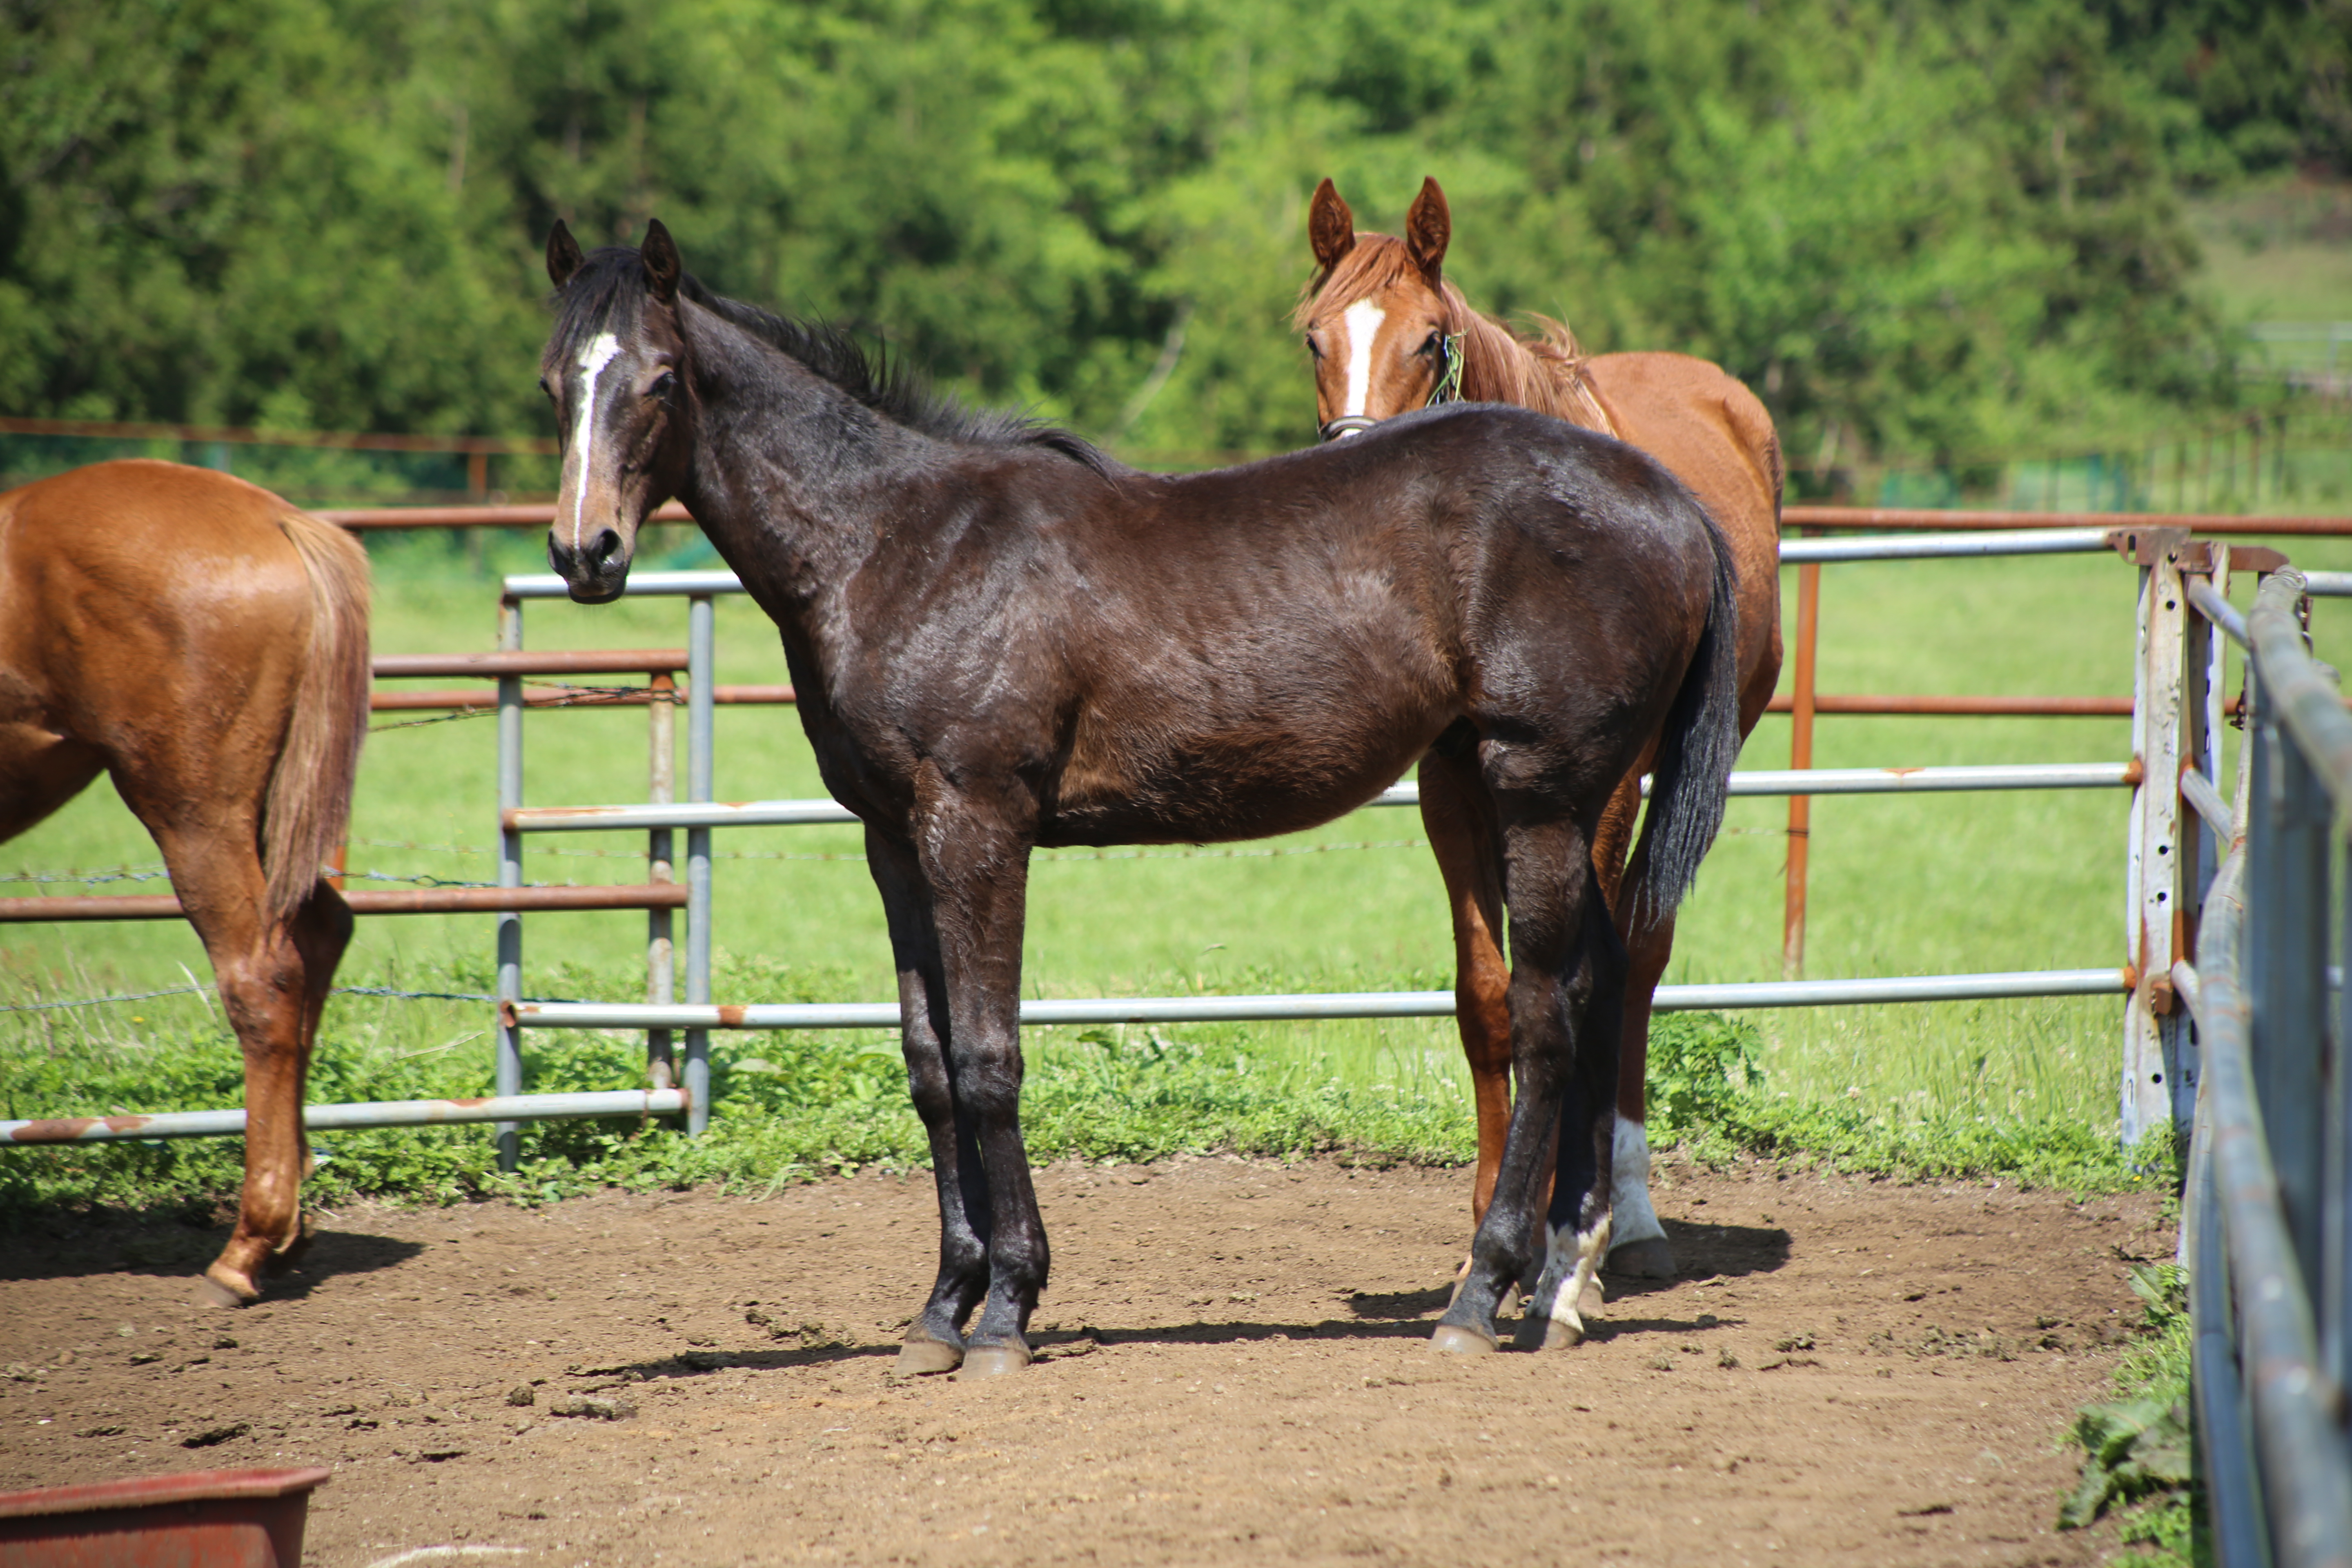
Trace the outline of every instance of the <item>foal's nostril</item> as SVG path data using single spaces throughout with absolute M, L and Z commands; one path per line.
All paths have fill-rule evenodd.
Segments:
M 621 548 L 621 542 L 616 531 L 608 528 L 600 531 L 593 548 L 590 558 L 593 565 L 600 568 L 609 563 Z

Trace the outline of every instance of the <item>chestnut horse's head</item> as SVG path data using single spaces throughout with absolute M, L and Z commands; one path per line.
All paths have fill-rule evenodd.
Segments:
M 1466 309 L 1443 280 L 1442 264 L 1450 237 L 1450 216 L 1444 194 L 1434 179 L 1427 179 L 1409 209 L 1403 238 L 1354 231 L 1351 212 L 1327 178 L 1314 194 L 1308 230 L 1318 268 L 1295 317 L 1316 363 L 1318 432 L 1326 441 L 1351 436 L 1393 415 L 1458 397 L 1462 370 L 1461 338 Z
M 562 433 L 562 478 L 549 542 L 549 559 L 578 603 L 604 603 L 617 597 L 625 586 L 639 528 L 649 514 L 676 493 L 691 453 L 692 399 L 677 300 L 683 266 L 670 235 L 658 221 L 652 222 L 640 249 L 613 246 L 586 256 L 560 220 L 548 241 L 547 266 L 558 291 L 558 321 L 542 357 L 541 386 L 554 403 Z

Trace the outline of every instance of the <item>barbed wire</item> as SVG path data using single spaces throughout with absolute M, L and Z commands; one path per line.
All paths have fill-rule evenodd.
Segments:
M 543 710 L 580 706 L 608 706 L 636 705 L 633 700 L 641 700 L 647 705 L 659 700 L 676 706 L 684 705 L 685 693 L 676 690 L 663 692 L 648 686 L 627 685 L 622 686 L 591 685 L 541 679 L 525 679 L 523 686 L 568 693 L 560 699 L 533 701 L 527 706 Z M 467 705 L 433 717 L 372 725 L 369 733 L 423 727 L 494 715 L 499 710 L 493 705 Z
M 194 984 L 145 992 L 68 1000 L 0 1005 L 0 1013 L 49 1011 L 138 1002 L 170 996 L 210 994 L 215 987 Z M 332 994 L 394 999 L 424 999 L 478 1002 L 497 1002 L 502 999 L 491 994 L 407 990 L 383 986 L 340 986 L 331 988 Z M 534 1003 L 552 1003 L 577 1000 L 572 998 L 528 996 L 518 1000 Z

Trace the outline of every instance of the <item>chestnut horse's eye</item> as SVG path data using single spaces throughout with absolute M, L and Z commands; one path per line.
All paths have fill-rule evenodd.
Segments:
M 1310 333 L 1304 337 L 1305 345 L 1312 357 L 1319 361 L 1323 356 L 1323 352 L 1314 335 Z
M 1433 331 L 1416 352 L 1422 355 L 1435 356 L 1442 351 L 1442 334 Z

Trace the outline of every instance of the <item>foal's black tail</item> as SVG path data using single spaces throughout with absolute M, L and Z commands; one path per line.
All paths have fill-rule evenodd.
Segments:
M 1708 621 L 1666 721 L 1655 757 L 1646 814 L 1630 869 L 1632 925 L 1645 928 L 1670 917 L 1692 884 L 1724 817 L 1729 773 L 1739 747 L 1738 609 L 1737 573 L 1726 543 L 1710 517 L 1706 527 L 1714 559 Z

